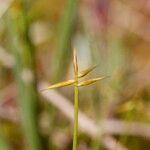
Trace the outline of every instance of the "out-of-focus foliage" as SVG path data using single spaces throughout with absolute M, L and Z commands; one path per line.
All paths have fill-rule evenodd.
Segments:
M 97 65 L 97 69 L 90 74 L 88 74 L 88 78 L 100 75 L 110 77 L 103 81 L 92 86 L 80 88 L 80 110 L 93 119 L 98 125 L 104 119 L 110 119 L 126 121 L 130 123 L 143 123 L 150 126 L 150 35 L 150 2 L 147 0 L 134 0 L 130 1 L 106 0 L 39 0 L 35 1 L 27 0 L 0 0 L 0 150 L 10 149 L 19 150 L 25 149 L 27 140 L 31 145 L 37 143 L 45 150 L 68 150 L 72 149 L 72 124 L 62 112 L 40 96 L 41 90 L 38 94 L 36 86 L 43 81 L 47 81 L 50 85 L 58 81 L 69 79 L 73 79 L 72 52 L 72 48 L 76 46 L 79 62 L 79 71 Z M 116 141 L 131 150 L 150 150 L 150 136 L 141 136 L 126 134 L 111 135 Z M 79 139 L 78 150 L 105 150 L 106 148 L 102 142 L 104 137 L 98 138 L 94 138 L 87 134 L 79 130 Z M 73 105 L 73 91 L 71 87 L 67 87 L 57 91 L 66 97 Z M 146 130 L 140 128 L 141 132 Z M 35 140 L 30 142 L 30 138 Z M 111 145 L 108 140 L 108 145 Z M 121 129 L 126 131 L 128 129 Z

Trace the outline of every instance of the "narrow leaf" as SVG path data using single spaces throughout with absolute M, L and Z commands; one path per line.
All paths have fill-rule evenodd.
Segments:
M 50 86 L 47 88 L 42 90 L 42 91 L 50 89 L 58 88 L 66 86 L 71 85 L 75 83 L 75 80 L 69 80 L 61 82 L 60 82 Z
M 93 67 L 91 67 L 83 71 L 82 71 L 78 74 L 78 78 L 81 78 L 85 76 L 91 72 L 97 67 L 95 66 Z
M 84 81 L 79 83 L 78 86 L 84 86 L 89 85 L 95 83 L 95 82 L 106 78 L 106 76 L 102 76 L 104 77 L 95 78 Z

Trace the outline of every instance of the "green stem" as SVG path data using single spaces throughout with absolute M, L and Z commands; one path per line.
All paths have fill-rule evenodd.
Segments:
M 78 78 L 76 74 L 75 77 L 75 82 L 76 80 L 74 87 L 74 124 L 73 139 L 73 150 L 77 150 L 77 146 L 78 132 L 78 110 L 79 96 L 78 82 Z

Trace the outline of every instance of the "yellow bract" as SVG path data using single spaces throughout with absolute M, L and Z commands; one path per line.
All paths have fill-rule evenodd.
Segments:
M 73 58 L 74 72 L 75 76 L 79 75 L 78 74 L 78 67 L 77 58 L 76 49 L 74 47 L 73 54 Z
M 50 89 L 58 88 L 66 86 L 71 85 L 75 83 L 75 80 L 69 80 L 61 82 L 60 82 L 50 86 L 46 89 L 42 90 L 42 91 Z
M 84 81 L 79 83 L 78 86 L 84 86 L 89 85 L 95 83 L 95 82 L 106 78 L 105 76 L 103 77 L 95 78 Z
M 78 78 L 81 78 L 85 76 L 91 72 L 97 67 L 95 66 L 93 67 L 91 67 L 83 71 L 82 71 L 78 74 Z

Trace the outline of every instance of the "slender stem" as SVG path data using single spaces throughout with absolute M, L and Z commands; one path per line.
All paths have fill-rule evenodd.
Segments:
M 78 79 L 75 84 L 74 91 L 74 128 L 73 135 L 74 133 L 73 138 L 73 150 L 77 150 L 77 143 L 78 129 L 78 109 L 79 95 L 79 90 L 77 85 L 78 83 Z

